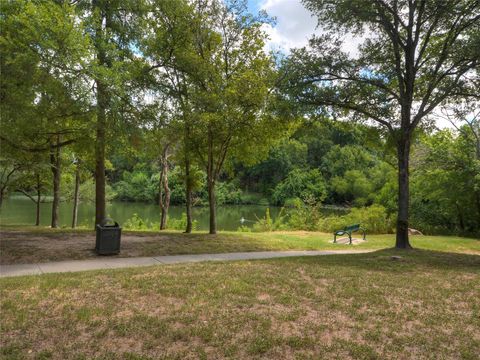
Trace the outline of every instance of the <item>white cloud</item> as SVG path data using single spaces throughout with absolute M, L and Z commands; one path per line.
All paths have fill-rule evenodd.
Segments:
M 260 3 L 260 8 L 264 10 L 271 16 L 275 17 L 277 21 L 274 26 L 268 25 L 264 26 L 265 30 L 269 36 L 270 40 L 267 45 L 267 50 L 279 50 L 288 53 L 290 48 L 297 47 L 302 47 L 308 44 L 308 40 L 315 34 L 321 33 L 321 29 L 317 27 L 317 18 L 314 16 L 302 5 L 300 0 L 265 0 Z M 353 56 L 358 55 L 358 46 L 363 40 L 350 34 L 345 34 L 343 49 Z
M 301 47 L 307 44 L 308 40 L 315 31 L 317 21 L 304 7 L 299 0 L 266 0 L 260 4 L 260 8 L 264 10 L 271 16 L 276 17 L 276 26 L 266 25 L 265 29 L 271 39 L 268 45 L 269 49 L 287 51 L 293 47 Z

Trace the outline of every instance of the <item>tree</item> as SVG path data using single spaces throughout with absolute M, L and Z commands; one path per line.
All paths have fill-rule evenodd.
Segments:
M 6 15 L 1 20 L 1 50 L 6 55 L 1 57 L 2 72 L 1 95 L 2 126 L 5 133 L 0 138 L 5 146 L 29 153 L 48 153 L 50 157 L 50 166 L 52 175 L 53 195 L 51 227 L 58 227 L 58 208 L 60 200 L 61 160 L 61 148 L 75 142 L 82 130 L 83 118 L 86 110 L 84 101 L 86 90 L 86 83 L 80 74 L 79 65 L 84 57 L 88 56 L 88 41 L 83 36 L 82 32 L 75 19 L 74 7 L 69 4 L 19 1 L 1 4 Z
M 4 200 L 10 189 L 17 179 L 19 173 L 23 166 L 19 163 L 10 158 L 2 158 L 0 161 L 0 211 Z
M 139 22 L 145 10 L 144 1 L 95 0 L 89 1 L 78 1 L 76 8 L 78 18 L 82 20 L 85 30 L 84 36 L 92 40 L 92 51 L 94 56 L 89 58 L 88 66 L 84 70 L 94 83 L 95 97 L 94 103 L 96 115 L 95 160 L 96 211 L 95 224 L 99 224 L 106 216 L 106 146 L 109 140 L 116 139 L 110 132 L 116 122 L 124 121 L 129 116 L 138 112 L 133 100 L 138 85 L 135 80 L 140 77 L 143 59 L 135 54 L 140 36 L 141 28 Z M 121 129 L 126 127 L 116 127 Z
M 23 163 L 24 166 L 15 185 L 15 190 L 20 192 L 30 199 L 36 206 L 35 226 L 40 226 L 40 203 L 45 202 L 45 198 L 41 196 L 44 195 L 47 187 L 51 186 L 51 180 L 49 181 L 50 164 L 46 155 L 42 153 L 33 153 L 28 161 L 25 159 Z
M 273 97 L 271 92 L 276 80 L 276 74 L 273 68 L 273 59 L 263 51 L 266 35 L 262 30 L 262 25 L 268 20 L 262 17 L 255 17 L 248 13 L 246 1 L 196 1 L 194 5 L 196 11 L 200 14 L 199 21 L 192 26 L 193 36 L 193 50 L 190 57 L 182 64 L 181 69 L 187 75 L 193 87 L 192 101 L 196 118 L 193 145 L 199 162 L 207 172 L 207 186 L 209 198 L 210 222 L 210 234 L 216 234 L 216 208 L 215 185 L 225 166 L 230 166 L 234 163 L 252 164 L 267 157 L 269 148 L 286 132 L 285 122 L 269 106 Z
M 476 158 L 476 150 L 472 145 L 474 138 L 466 135 L 470 128 L 466 125 L 461 129 L 464 133 L 445 129 L 428 136 L 422 137 L 421 143 L 416 146 L 412 162 L 415 170 L 412 177 L 412 211 L 413 219 L 419 226 L 423 226 L 432 233 L 440 230 L 447 231 L 454 231 L 461 234 L 478 234 L 480 230 L 480 208 L 478 207 L 477 196 L 480 185 L 480 162 Z
M 409 209 L 409 164 L 412 136 L 418 127 L 426 124 L 440 104 L 453 101 L 459 97 L 466 98 L 478 96 L 475 86 L 480 62 L 480 3 L 476 0 L 444 0 L 440 1 L 418 0 L 342 0 L 333 2 L 328 0 L 304 0 L 305 7 L 318 17 L 319 23 L 325 33 L 312 39 L 309 48 L 294 50 L 287 64 L 290 93 L 293 98 L 309 106 L 320 107 L 334 111 L 340 110 L 338 116 L 352 115 L 355 119 L 366 119 L 384 127 L 396 145 L 398 169 L 398 210 L 396 232 L 396 248 L 410 248 L 408 233 Z M 365 36 L 365 40 L 356 57 L 341 50 L 342 40 L 340 35 L 347 32 Z
M 327 192 L 327 187 L 322 175 L 318 169 L 314 169 L 307 171 L 300 169 L 295 169 L 290 172 L 286 178 L 276 186 L 272 198 L 277 205 L 284 205 L 286 201 L 290 200 L 299 199 L 303 200 L 308 199 L 312 200 L 316 203 L 321 203 L 326 198 Z
M 162 153 L 159 202 L 161 209 L 161 228 L 165 221 L 170 197 L 168 188 L 166 151 L 171 145 L 171 138 L 180 144 L 177 155 L 184 168 L 185 183 L 186 223 L 186 232 L 190 233 L 192 229 L 192 198 L 193 188 L 192 167 L 194 159 L 191 147 L 193 122 L 191 98 L 191 85 L 185 71 L 182 71 L 185 60 L 191 56 L 193 39 L 192 24 L 198 23 L 198 17 L 191 4 L 184 0 L 170 1 L 153 1 L 149 10 L 151 15 L 145 22 L 146 34 L 141 43 L 141 50 L 149 65 L 146 67 L 147 77 L 147 86 L 153 95 L 160 113 L 155 116 L 154 128 L 162 132 L 162 139 L 156 140 L 157 153 Z

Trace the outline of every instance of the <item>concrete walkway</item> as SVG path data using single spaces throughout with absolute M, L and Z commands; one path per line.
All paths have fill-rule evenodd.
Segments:
M 341 251 L 278 251 L 256 252 L 243 252 L 211 254 L 178 255 L 149 257 L 136 257 L 124 258 L 100 257 L 88 260 L 76 260 L 30 264 L 22 264 L 0 265 L 0 277 L 7 277 L 27 275 L 39 275 L 49 273 L 76 272 L 92 270 L 122 268 L 157 265 L 213 261 L 228 261 L 243 260 L 266 259 L 288 257 L 329 255 L 338 254 L 353 254 L 371 252 L 376 250 L 349 250 Z

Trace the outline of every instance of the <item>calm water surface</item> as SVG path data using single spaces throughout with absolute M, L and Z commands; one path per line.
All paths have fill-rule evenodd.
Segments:
M 217 207 L 217 224 L 219 230 L 237 230 L 241 225 L 240 218 L 247 220 L 242 225 L 251 227 L 256 219 L 264 216 L 267 206 L 253 205 L 228 205 Z M 107 205 L 107 213 L 109 217 L 121 224 L 136 214 L 147 222 L 159 222 L 160 212 L 158 205 L 147 203 L 136 203 L 113 201 Z M 35 204 L 28 198 L 21 196 L 13 196 L 3 201 L 0 217 L 0 224 L 35 224 Z M 80 203 L 78 211 L 78 225 L 83 226 L 93 227 L 95 212 L 94 203 Z M 193 207 L 193 217 L 198 223 L 197 230 L 208 230 L 209 224 L 209 214 L 208 207 Z M 59 212 L 60 227 L 71 227 L 73 203 L 61 202 Z M 40 221 L 42 226 L 50 226 L 51 218 L 51 203 L 42 203 Z M 169 212 L 169 218 L 180 219 L 182 214 L 185 210 L 185 206 L 171 206 Z M 270 213 L 273 219 L 278 215 L 280 208 L 270 206 Z M 326 214 L 333 211 L 325 209 Z

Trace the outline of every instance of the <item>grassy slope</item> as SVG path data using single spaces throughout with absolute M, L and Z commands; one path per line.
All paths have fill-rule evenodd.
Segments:
M 122 239 L 122 250 L 120 256 L 124 257 L 135 256 L 151 256 L 160 255 L 258 251 L 283 250 L 350 249 L 350 245 L 331 244 L 332 235 L 323 233 L 295 232 L 251 233 L 225 232 L 212 236 L 205 233 L 183 234 L 179 232 L 124 232 Z M 94 233 L 90 231 L 73 230 L 61 230 L 26 228 L 8 228 L 2 227 L 0 233 L 0 260 L 2 264 L 41 262 L 71 259 L 80 259 L 96 257 L 92 250 L 94 246 Z M 440 236 L 417 236 L 412 238 L 413 247 L 443 251 L 458 252 L 475 252 L 480 253 L 480 242 L 467 238 Z M 367 235 L 367 242 L 354 246 L 355 249 L 379 249 L 392 247 L 395 242 L 394 235 Z
M 423 250 L 406 251 L 381 250 L 376 253 L 308 258 L 297 258 L 227 263 L 209 263 L 155 267 L 1 279 L 1 353 L 3 358 L 16 359 L 26 357 L 66 359 L 73 358 L 141 359 L 154 358 L 262 358 L 421 359 L 475 359 L 480 349 L 480 256 Z M 438 239 L 431 242 L 443 250 L 450 246 Z M 389 256 L 395 253 L 403 255 L 403 260 L 392 261 Z M 469 240 L 472 247 L 478 246 L 474 240 Z

